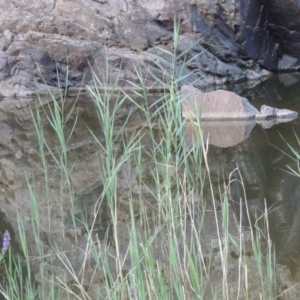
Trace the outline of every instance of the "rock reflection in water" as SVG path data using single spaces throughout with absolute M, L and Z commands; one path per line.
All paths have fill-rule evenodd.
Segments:
M 240 121 L 202 121 L 200 126 L 204 141 L 208 141 L 209 144 L 219 147 L 225 148 L 234 146 L 238 144 L 249 137 L 253 128 L 254 128 L 256 124 L 255 120 L 242 120 Z M 198 140 L 195 130 L 199 130 L 199 125 L 195 123 L 193 124 L 187 121 L 184 128 L 184 136 L 185 140 L 188 145 L 193 145 Z

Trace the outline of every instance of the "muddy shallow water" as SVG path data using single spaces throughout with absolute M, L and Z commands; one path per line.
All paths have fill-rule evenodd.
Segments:
M 67 195 L 57 188 L 57 183 L 62 177 L 49 153 L 46 156 L 49 163 L 48 170 L 48 182 L 51 192 L 49 203 L 49 192 L 45 187 L 44 169 L 39 155 L 40 151 L 36 137 L 36 131 L 29 112 L 7 114 L 7 118 L 0 123 L 0 189 L 0 234 L 7 229 L 11 230 L 13 241 L 17 230 L 16 210 L 22 213 L 22 218 L 29 243 L 34 240 L 31 228 L 31 203 L 26 179 L 34 186 L 40 212 L 40 228 L 45 245 L 51 245 L 53 241 L 67 247 L 80 235 L 79 244 L 86 241 L 78 223 L 78 233 L 74 228 L 71 216 L 71 210 L 76 209 L 79 215 L 84 215 L 89 225 L 93 222 L 93 209 L 103 188 L 99 180 L 99 161 L 105 160 L 105 154 L 92 136 L 91 131 L 100 140 L 105 140 L 93 105 L 88 97 L 78 98 L 76 106 L 66 126 L 66 136 L 72 133 L 67 148 L 69 163 L 73 166 L 70 179 L 75 197 L 75 203 L 70 202 Z M 300 118 L 291 122 L 277 125 L 265 130 L 259 124 L 251 124 L 247 130 L 239 124 L 226 127 L 222 124 L 205 124 L 206 131 L 211 133 L 208 158 L 213 184 L 217 186 L 222 182 L 228 183 L 230 178 L 238 178 L 240 173 L 243 178 L 252 225 L 256 222 L 256 218 L 264 211 L 266 204 L 269 211 L 269 222 L 271 239 L 275 245 L 278 261 L 289 268 L 296 280 L 300 280 L 300 191 L 300 178 L 289 173 L 288 166 L 298 172 L 298 163 L 287 155 L 293 155 L 288 145 L 294 146 L 300 153 L 300 146 L 294 134 L 300 134 Z M 249 99 L 252 104 L 258 108 L 263 104 L 300 111 L 300 84 L 296 75 L 285 74 L 279 78 L 275 76 L 264 82 L 250 88 L 242 84 L 229 87 L 225 87 Z M 128 191 L 134 191 L 132 197 L 134 213 L 138 216 L 141 196 L 150 205 L 156 203 L 150 187 L 154 185 L 150 175 L 152 166 L 150 157 L 146 155 L 142 158 L 144 167 L 141 177 L 148 187 L 142 187 L 138 179 L 137 170 L 133 165 L 130 177 L 125 167 L 120 169 L 117 178 L 118 217 L 125 224 L 130 215 L 128 200 Z M 115 131 L 121 128 L 128 115 L 130 116 L 127 126 L 123 131 L 122 138 L 128 137 L 137 129 L 143 128 L 141 142 L 146 153 L 151 147 L 148 126 L 143 114 L 129 103 L 120 109 L 115 122 Z M 237 212 L 242 211 L 242 218 L 244 227 L 249 226 L 245 210 L 245 200 L 241 188 L 232 184 L 231 194 L 233 201 L 233 213 L 240 217 Z M 59 144 L 46 116 L 42 119 L 44 137 L 52 151 L 59 151 Z M 101 206 L 95 230 L 101 240 L 110 226 L 106 206 Z M 159 120 L 155 119 L 152 128 L 155 139 L 162 140 L 164 135 L 159 129 Z M 216 237 L 214 227 L 208 223 L 206 240 Z M 114 151 L 122 156 L 122 142 L 115 140 Z M 187 124 L 186 129 L 186 143 L 193 143 L 192 133 Z M 67 99 L 65 108 L 66 112 L 71 106 L 74 99 Z M 61 196 L 66 198 L 62 209 L 58 200 Z M 223 130 L 219 135 L 212 134 L 216 128 Z M 38 255 L 37 249 L 31 248 L 31 255 Z M 76 122 L 75 131 L 72 125 Z M 159 95 L 152 95 L 154 99 Z

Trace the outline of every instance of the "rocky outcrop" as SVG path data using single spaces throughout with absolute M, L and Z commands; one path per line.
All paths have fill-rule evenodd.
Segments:
M 296 1 L 289 0 L 290 5 L 281 6 L 280 1 L 259 1 L 255 0 L 239 1 L 232 0 L 224 1 L 219 0 L 169 1 L 154 0 L 150 1 L 139 0 L 135 1 L 120 0 L 102 1 L 83 0 L 31 1 L 27 0 L 19 1 L 3 0 L 0 4 L 0 92 L 2 96 L 27 95 L 38 90 L 45 89 L 44 83 L 56 87 L 79 87 L 83 84 L 93 84 L 91 69 L 108 85 L 118 79 L 120 87 L 139 80 L 135 70 L 139 69 L 148 84 L 152 84 L 154 80 L 145 74 L 150 71 L 161 79 L 164 74 L 153 62 L 153 55 L 163 56 L 166 63 L 171 63 L 173 58 L 164 51 L 174 52 L 174 45 L 172 38 L 175 17 L 181 23 L 177 48 L 177 53 L 186 53 L 178 61 L 176 68 L 186 75 L 182 83 L 193 83 L 199 86 L 257 79 L 268 74 L 262 72 L 261 67 L 270 70 L 296 70 L 298 66 L 298 46 L 292 48 L 287 41 L 298 38 L 297 19 Z M 186 59 L 190 60 L 188 64 L 183 63 Z M 284 17 L 287 12 L 290 19 Z M 162 47 L 162 52 L 156 46 Z M 288 37 L 284 37 L 288 30 Z
M 240 7 L 242 21 L 241 28 L 240 40 L 243 46 L 241 49 L 243 54 L 247 56 L 257 62 L 262 66 L 270 70 L 276 70 L 277 68 L 279 57 L 280 45 L 276 42 L 270 29 L 268 19 L 266 13 L 266 7 L 261 1 L 255 0 L 247 0 L 245 1 L 240 1 L 241 9 Z

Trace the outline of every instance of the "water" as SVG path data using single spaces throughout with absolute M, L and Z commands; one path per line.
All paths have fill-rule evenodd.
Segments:
M 299 118 L 291 122 L 280 124 L 268 129 L 264 129 L 257 125 L 252 128 L 251 135 L 243 141 L 232 147 L 224 148 L 211 147 L 211 156 L 214 163 L 225 170 L 224 174 L 229 174 L 237 165 L 240 169 L 246 188 L 248 205 L 253 214 L 263 211 L 266 202 L 268 208 L 270 232 L 271 238 L 275 245 L 278 261 L 284 265 L 288 266 L 296 280 L 300 280 L 300 237 L 298 233 L 300 229 L 300 177 L 290 174 L 295 169 L 295 175 L 300 171 L 299 164 L 289 146 L 300 153 L 300 145 L 297 139 L 300 135 L 300 122 Z M 282 74 L 273 77 L 257 85 L 251 89 L 245 88 L 244 84 L 226 87 L 225 88 L 235 92 L 246 98 L 259 110 L 261 105 L 264 104 L 278 108 L 285 108 L 300 112 L 300 74 Z M 238 194 L 234 197 L 238 199 L 242 195 Z
M 270 236 L 275 245 L 278 261 L 284 265 L 287 265 L 292 272 L 296 280 L 300 280 L 300 238 L 299 234 L 300 226 L 300 178 L 294 175 L 299 174 L 299 164 L 289 145 L 299 153 L 300 149 L 300 144 L 297 139 L 300 135 L 300 118 L 291 122 L 279 124 L 269 129 L 264 129 L 257 125 L 252 129 L 250 137 L 233 147 L 222 149 L 215 149 L 214 159 L 219 166 L 225 166 L 225 175 L 233 168 L 235 163 L 239 166 L 246 186 L 248 205 L 253 210 L 263 211 L 265 198 L 269 214 Z M 242 90 L 236 87 L 231 88 L 248 99 L 258 110 L 263 103 L 277 108 L 285 108 L 300 112 L 300 86 L 298 74 L 284 74 L 279 76 L 274 76 L 251 90 Z M 295 174 L 290 173 L 294 170 Z
M 70 179 L 75 196 L 75 203 L 69 202 L 67 193 L 56 188 L 58 182 L 61 178 L 61 173 L 57 170 L 55 161 L 47 154 L 49 176 L 47 180 L 51 190 L 50 200 L 45 184 L 44 170 L 39 157 L 39 150 L 34 126 L 29 113 L 21 115 L 10 114 L 0 125 L 1 134 L 0 141 L 1 192 L 0 199 L 0 214 L 5 215 L 0 222 L 0 231 L 4 232 L 8 228 L 14 237 L 12 228 L 16 228 L 15 209 L 22 213 L 22 218 L 29 242 L 34 244 L 34 237 L 31 233 L 32 219 L 32 203 L 28 192 L 27 179 L 34 185 L 41 218 L 39 226 L 45 245 L 51 244 L 51 240 L 65 244 L 71 243 L 75 234 L 72 224 L 71 210 L 75 207 L 78 212 L 76 217 L 84 216 L 91 228 L 93 220 L 93 210 L 103 187 L 99 182 L 99 161 L 103 161 L 105 154 L 89 133 L 93 132 L 100 140 L 104 139 L 103 133 L 93 106 L 88 98 L 82 98 L 78 102 L 65 127 L 66 138 L 70 137 L 68 149 L 69 162 L 73 167 Z M 300 148 L 295 134 L 300 133 L 300 119 L 281 124 L 265 130 L 259 124 L 253 124 L 246 130 L 239 130 L 239 123 L 224 130 L 209 146 L 208 158 L 214 187 L 242 177 L 247 196 L 247 204 L 249 208 L 252 226 L 256 224 L 256 218 L 268 209 L 271 238 L 275 245 L 279 262 L 289 267 L 296 279 L 300 277 L 300 237 L 298 233 L 300 229 L 300 178 L 290 174 L 288 166 L 298 172 L 298 163 L 294 159 L 288 144 L 300 152 Z M 242 83 L 227 88 L 247 98 L 258 110 L 262 104 L 300 111 L 300 85 L 297 75 L 286 74 L 279 77 L 275 76 L 251 88 Z M 133 111 L 129 105 L 122 108 L 116 120 L 116 130 L 121 127 L 127 116 L 132 115 L 122 137 L 129 136 L 138 128 L 144 127 L 142 143 L 146 148 L 151 148 L 148 132 L 143 114 L 137 110 Z M 139 184 L 134 176 L 129 177 L 124 168 L 118 174 L 118 200 L 120 213 L 126 222 L 130 213 L 127 194 L 129 190 L 139 191 Z M 242 187 L 234 182 L 231 186 L 231 194 L 235 213 L 240 218 L 238 213 L 242 207 L 242 221 L 245 226 L 249 225 L 245 211 L 245 202 Z M 109 227 L 107 208 L 104 204 L 100 209 L 95 228 L 100 239 L 104 238 L 106 232 Z M 43 118 L 44 137 L 53 151 L 59 152 L 59 144 L 47 119 Z M 152 183 L 148 176 L 151 171 L 151 160 L 146 155 L 143 159 L 145 167 L 143 178 L 150 188 Z M 155 201 L 150 189 L 143 189 L 143 196 L 151 206 Z M 139 211 L 140 197 L 137 191 L 133 196 L 133 208 L 136 215 Z M 156 139 L 160 141 L 163 137 L 158 124 L 153 124 L 153 131 Z M 116 152 L 122 155 L 122 144 L 119 138 L 113 147 Z M 69 110 L 74 99 L 68 99 L 65 111 Z M 66 199 L 63 210 L 59 202 L 60 196 Z M 228 140 L 229 134 L 234 142 L 229 147 Z M 209 132 L 215 124 L 206 124 Z M 225 136 L 225 140 L 220 143 L 220 136 Z M 73 125 L 76 120 L 76 130 L 73 132 Z M 187 134 L 187 142 L 192 141 Z M 219 125 L 222 131 L 225 126 Z M 35 250 L 31 249 L 34 255 Z

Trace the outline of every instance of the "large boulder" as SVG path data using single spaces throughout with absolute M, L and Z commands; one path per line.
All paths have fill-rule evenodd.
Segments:
M 234 93 L 229 91 L 221 90 L 214 91 L 206 93 L 201 92 L 200 90 L 191 86 L 184 85 L 181 89 L 181 104 L 183 117 L 188 118 L 206 120 L 241 120 L 254 119 L 259 110 L 252 106 L 246 98 L 241 97 Z

